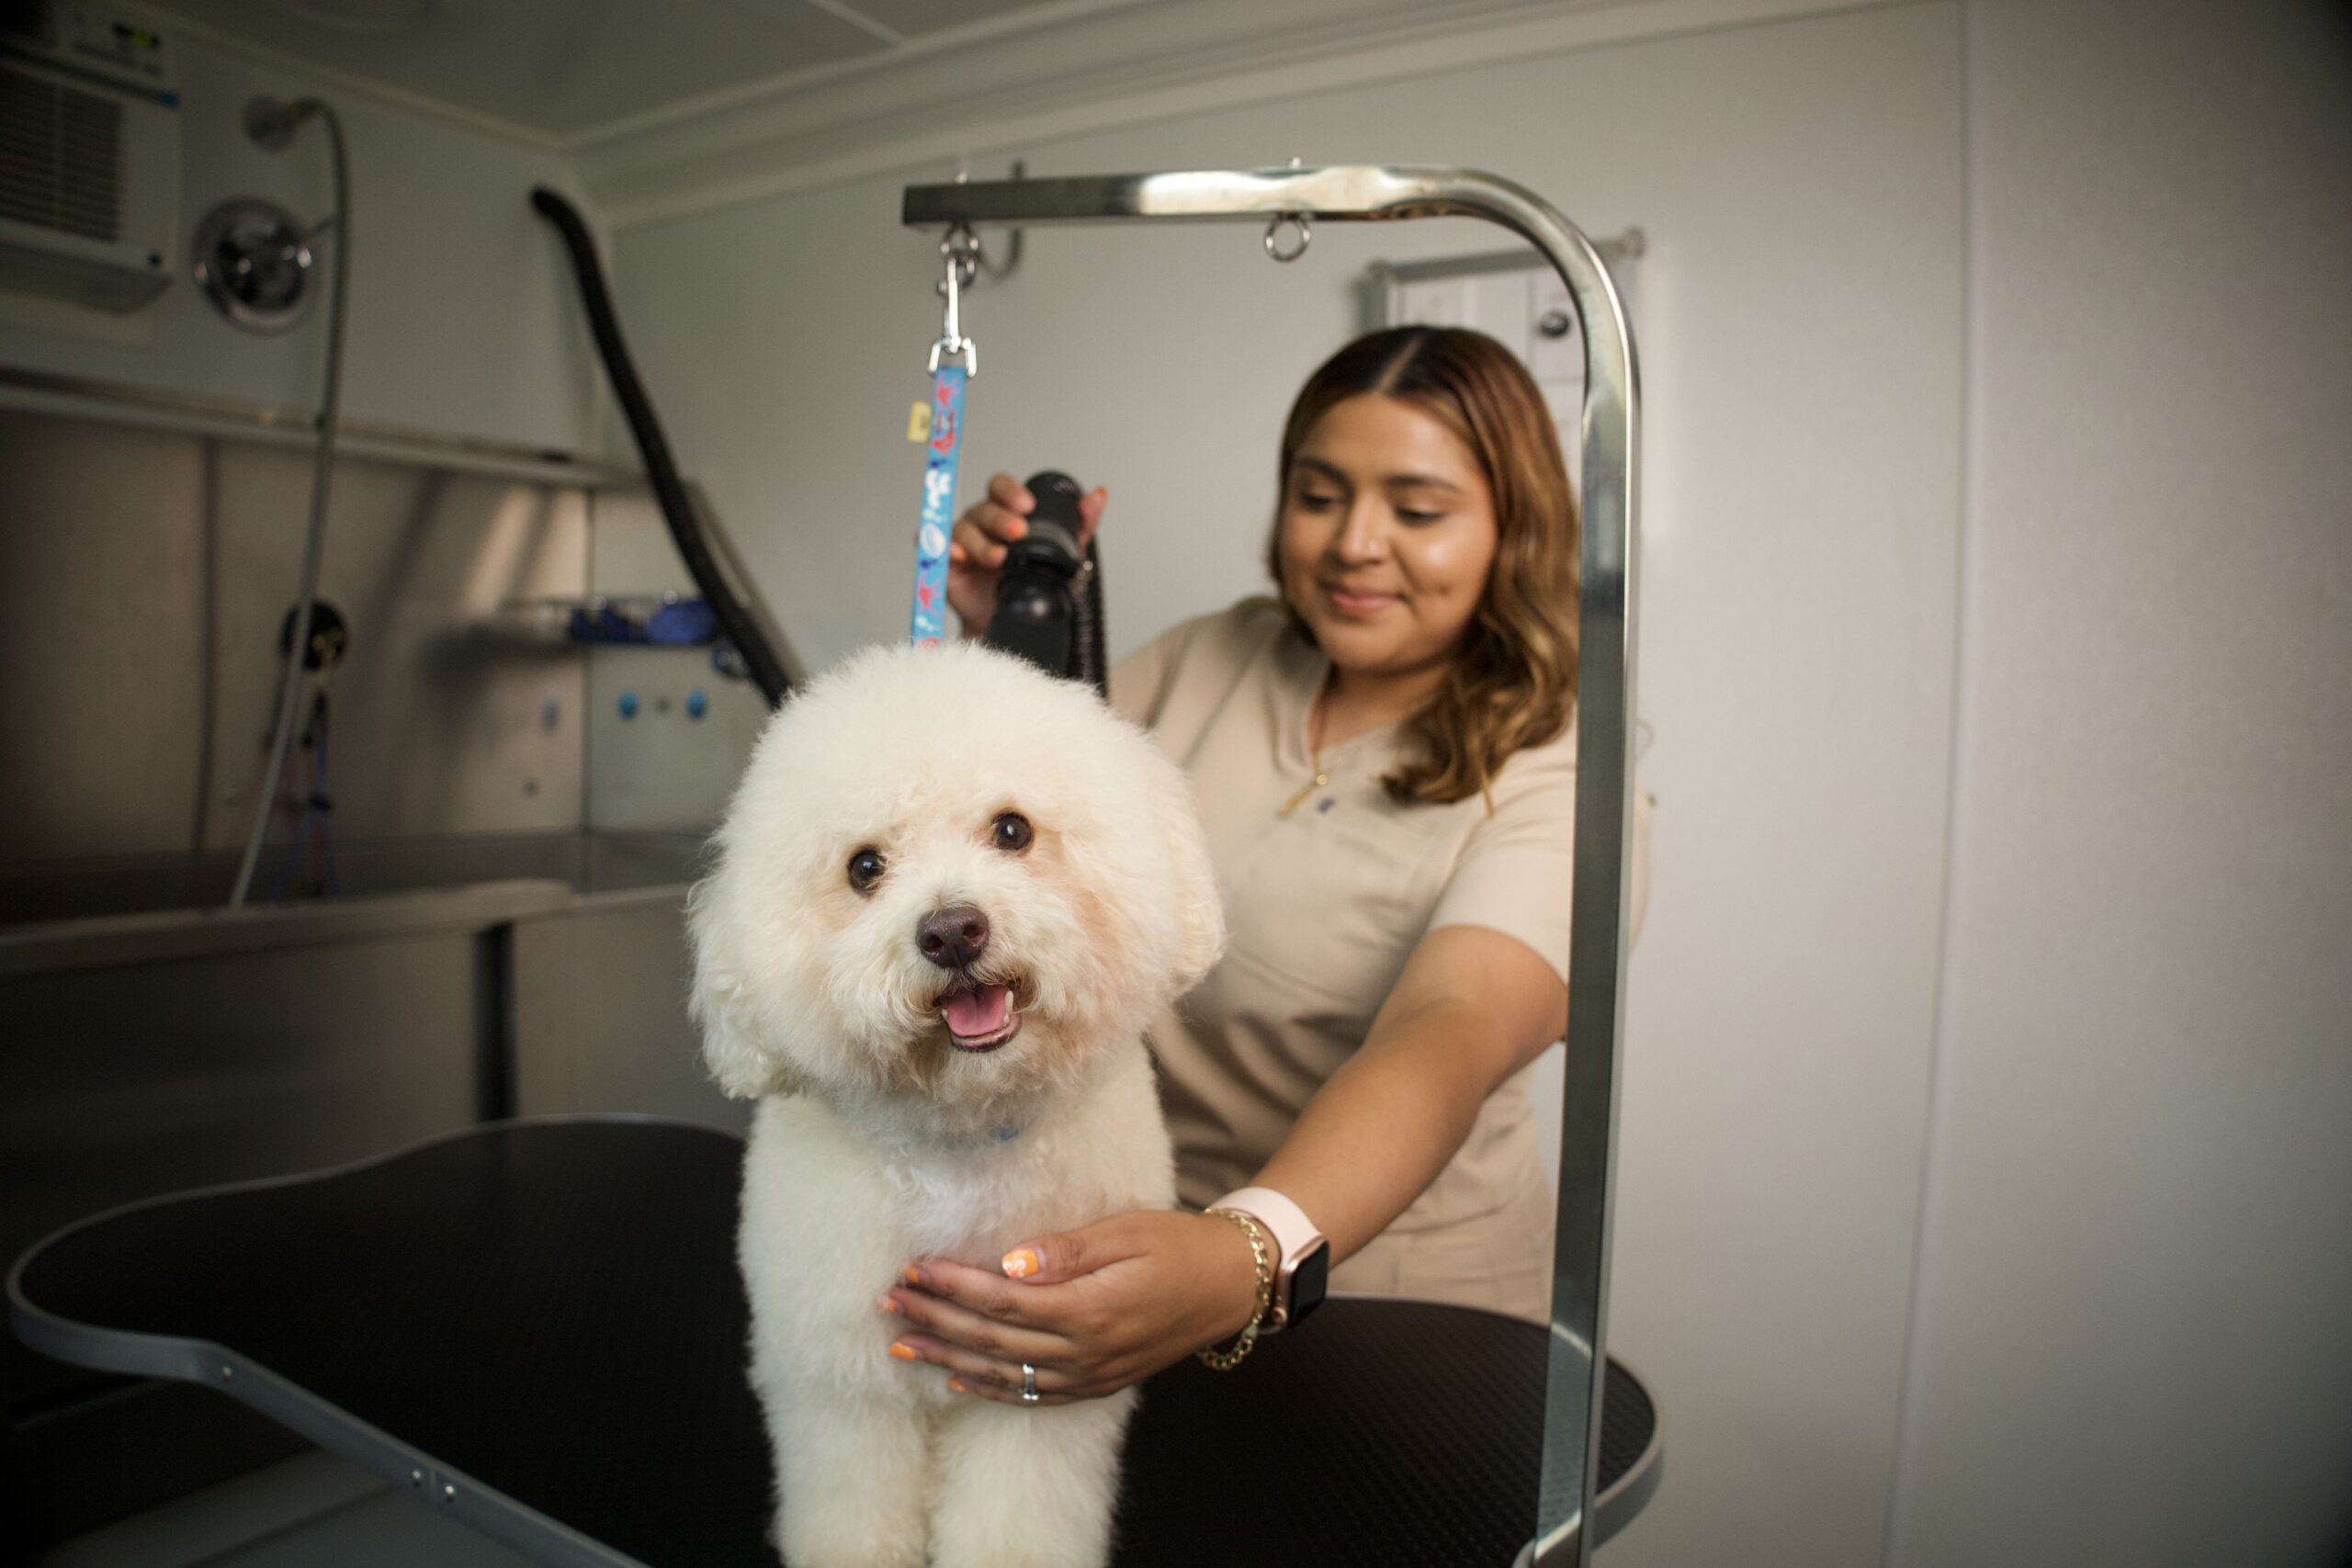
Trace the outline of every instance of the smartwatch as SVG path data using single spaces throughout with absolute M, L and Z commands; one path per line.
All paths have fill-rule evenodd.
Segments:
M 1267 1188 L 1250 1187 L 1230 1193 L 1209 1205 L 1210 1210 L 1233 1210 L 1257 1221 L 1273 1240 L 1280 1253 L 1268 1314 L 1260 1326 L 1260 1333 L 1272 1333 L 1296 1324 L 1323 1302 L 1327 1292 L 1329 1258 L 1329 1243 L 1296 1204 L 1283 1194 Z

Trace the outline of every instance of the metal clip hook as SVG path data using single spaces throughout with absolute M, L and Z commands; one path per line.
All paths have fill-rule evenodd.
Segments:
M 1306 252 L 1311 242 L 1311 230 L 1308 218 L 1303 213 L 1278 213 L 1271 220 L 1262 241 L 1266 254 L 1276 262 L 1284 264 L 1295 262 Z M 1278 237 L 1286 223 L 1296 232 L 1296 244 L 1285 250 L 1278 244 Z
M 978 243 L 968 227 L 959 222 L 948 231 L 940 245 L 944 263 L 944 278 L 939 288 L 945 299 L 943 334 L 931 347 L 927 368 L 935 375 L 944 358 L 961 355 L 968 377 L 977 377 L 977 344 L 961 332 L 960 291 L 969 282 L 978 264 Z

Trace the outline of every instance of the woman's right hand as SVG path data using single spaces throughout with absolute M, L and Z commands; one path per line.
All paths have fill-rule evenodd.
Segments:
M 1030 491 L 1010 473 L 992 474 L 986 499 L 972 505 L 956 523 L 950 541 L 948 598 L 967 636 L 984 633 L 995 605 L 1006 545 L 1023 536 L 1035 502 Z M 1099 487 L 1084 495 L 1079 503 L 1080 547 L 1092 539 L 1107 503 L 1107 490 Z

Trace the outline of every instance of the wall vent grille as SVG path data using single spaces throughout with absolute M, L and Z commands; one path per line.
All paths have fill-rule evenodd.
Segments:
M 101 242 L 113 243 L 119 232 L 122 196 L 123 112 L 119 101 L 0 66 L 0 217 Z

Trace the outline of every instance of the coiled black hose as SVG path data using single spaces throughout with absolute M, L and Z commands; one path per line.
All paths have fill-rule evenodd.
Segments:
M 1107 702 L 1109 666 L 1105 649 L 1104 619 L 1102 605 L 1102 570 L 1094 544 L 1091 539 L 1086 547 L 1084 587 L 1074 596 L 1072 649 L 1075 667 L 1070 672 L 1072 678 L 1093 686 Z
M 532 207 L 556 228 L 569 253 L 597 349 L 634 439 L 660 509 L 679 554 L 703 597 L 710 604 L 720 630 L 741 657 L 746 672 L 773 706 L 780 705 L 795 686 L 777 650 L 770 645 L 747 608 L 739 601 L 710 550 L 662 431 L 627 349 L 586 225 L 571 204 L 558 193 L 541 186 L 531 192 Z

